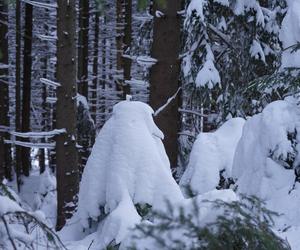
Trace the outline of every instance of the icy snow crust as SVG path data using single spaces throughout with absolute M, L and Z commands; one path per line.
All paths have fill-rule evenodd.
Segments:
M 225 170 L 226 177 L 231 177 L 232 163 L 236 147 L 241 136 L 245 120 L 241 118 L 233 118 L 222 125 L 216 132 L 206 133 L 200 133 L 193 146 L 188 166 L 184 174 L 181 179 L 180 184 L 182 186 L 191 188 L 194 194 L 201 194 L 214 189 L 218 186 L 220 180 L 220 176 L 219 174 L 221 170 Z
M 89 228 L 89 218 L 96 222 L 101 215 L 107 217 L 99 223 L 97 231 L 97 239 L 95 244 L 98 248 L 105 247 L 114 240 L 118 244 L 126 235 L 128 230 L 141 220 L 135 208 L 134 204 L 146 204 L 150 205 L 155 209 L 163 209 L 166 200 L 178 202 L 183 199 L 180 189 L 173 178 L 171 173 L 169 161 L 162 143 L 163 135 L 154 122 L 152 117 L 153 111 L 148 105 L 140 102 L 135 102 L 125 101 L 118 104 L 114 107 L 112 116 L 99 133 L 83 174 L 79 194 L 78 211 L 72 220 L 79 219 L 82 227 Z

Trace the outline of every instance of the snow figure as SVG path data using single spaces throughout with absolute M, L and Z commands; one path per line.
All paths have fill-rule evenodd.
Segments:
M 126 236 L 128 229 L 140 222 L 141 218 L 136 208 L 137 206 L 142 207 L 148 206 L 154 209 L 163 209 L 167 200 L 174 201 L 181 201 L 183 197 L 179 187 L 173 178 L 171 173 L 169 161 L 162 143 L 163 134 L 157 127 L 154 122 L 152 117 L 153 111 L 148 105 L 141 102 L 124 101 L 114 106 L 112 116 L 106 123 L 100 132 L 97 138 L 83 173 L 79 195 L 78 210 L 74 217 L 73 221 L 79 220 L 82 228 L 88 229 L 92 223 L 95 227 L 95 241 L 91 249 L 103 249 L 111 243 L 115 244 L 119 244 Z
M 233 118 L 222 125 L 216 132 L 206 133 L 200 133 L 193 146 L 188 166 L 184 174 L 181 179 L 180 184 L 181 186 L 190 188 L 194 194 L 202 194 L 208 191 L 214 190 L 221 182 L 220 176 L 222 176 L 225 183 L 231 176 L 231 172 L 235 149 L 242 134 L 242 131 L 245 120 L 241 118 Z

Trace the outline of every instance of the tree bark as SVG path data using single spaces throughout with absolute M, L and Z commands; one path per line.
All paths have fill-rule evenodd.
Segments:
M 124 22 L 123 15 L 123 0 L 116 0 L 116 51 L 117 49 L 116 56 L 116 68 L 117 72 L 116 73 L 117 75 L 115 79 L 116 79 L 116 87 L 117 91 L 122 91 L 123 89 L 123 78 L 122 80 L 123 71 L 122 73 L 123 67 L 122 63 L 123 45 L 123 36 L 124 36 L 122 28 L 123 28 L 123 20 Z
M 131 47 L 132 39 L 132 0 L 125 0 L 125 19 L 124 38 L 124 53 L 128 53 Z M 132 79 L 131 78 L 131 66 L 132 62 L 130 58 L 124 58 L 123 56 L 124 77 L 124 81 Z M 127 95 L 131 94 L 130 93 L 130 85 L 125 83 L 124 82 L 123 92 L 123 96 L 125 100 Z
M 58 0 L 57 16 L 57 78 L 61 86 L 57 88 L 57 98 L 56 121 L 57 129 L 65 129 L 67 132 L 56 137 L 57 187 L 57 222 L 56 229 L 59 230 L 63 227 L 67 219 L 71 217 L 77 204 L 77 196 L 79 185 L 79 181 L 78 160 L 76 144 L 76 96 L 77 92 L 76 83 L 76 19 L 75 0 Z
M 96 125 L 97 99 L 98 79 L 98 66 L 99 46 L 99 35 L 100 15 L 99 11 L 96 11 L 95 16 L 94 38 L 94 44 L 93 63 L 93 83 L 92 102 L 92 107 L 91 109 L 92 117 Z
M 78 92 L 82 95 L 86 97 L 88 100 L 88 79 L 87 81 L 88 75 L 88 55 L 89 51 L 88 48 L 89 36 L 88 38 L 89 32 L 89 0 L 80 0 L 79 3 L 79 29 L 78 50 L 78 82 L 79 80 L 78 88 Z
M 16 5 L 15 9 L 16 19 L 16 56 L 15 61 L 16 59 L 15 78 L 16 85 L 15 92 L 15 130 L 19 132 L 21 131 L 21 15 L 20 0 L 16 0 Z M 19 146 L 16 146 L 16 172 L 18 191 L 20 191 L 20 184 L 21 180 L 20 179 L 22 166 L 20 165 L 22 164 L 21 149 Z
M 23 64 L 23 89 L 22 93 L 23 98 L 22 99 L 22 132 L 29 132 L 30 130 L 31 96 L 31 83 L 32 61 L 32 28 L 33 8 L 31 4 L 25 4 L 25 32 L 24 41 Z M 31 167 L 31 163 L 30 148 L 22 147 L 22 172 L 25 176 L 29 176 L 30 169 Z M 24 139 L 25 142 L 29 140 Z
M 167 102 L 167 100 L 177 92 L 180 86 L 179 78 L 180 72 L 180 63 L 179 59 L 180 45 L 180 32 L 181 22 L 180 17 L 177 13 L 181 8 L 181 0 L 165 0 L 165 7 L 163 3 L 158 6 L 158 2 L 155 2 L 153 8 L 153 12 L 160 11 L 165 15 L 162 17 L 154 16 L 153 41 L 151 52 L 152 57 L 159 61 L 150 69 L 150 105 L 156 110 Z M 180 115 L 178 111 L 180 104 L 180 98 L 178 94 L 177 96 L 155 119 L 158 126 L 163 132 L 165 136 L 164 143 L 172 167 L 177 167 L 178 145 L 178 134 L 180 127 Z
M 9 98 L 8 75 L 8 69 L 3 66 L 2 70 L 0 66 L 0 127 L 0 184 L 4 177 L 11 180 L 11 168 L 10 147 L 8 144 L 4 144 L 4 140 L 9 138 L 8 134 L 6 130 L 8 129 L 10 124 L 9 119 Z M 0 0 L 0 64 L 8 65 L 8 5 L 6 0 Z

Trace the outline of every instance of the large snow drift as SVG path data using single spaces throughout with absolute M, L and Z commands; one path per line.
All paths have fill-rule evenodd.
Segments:
M 91 220 L 97 224 L 100 216 L 106 216 L 98 225 L 96 241 L 93 245 L 97 248 L 105 247 L 114 240 L 117 244 L 126 236 L 128 228 L 132 227 L 141 220 L 135 208 L 135 204 L 144 205 L 149 205 L 156 209 L 161 209 L 165 204 L 165 200 L 176 201 L 184 199 L 179 188 L 172 176 L 169 162 L 162 143 L 163 135 L 154 122 L 152 117 L 153 111 L 148 105 L 140 102 L 123 101 L 114 107 L 112 116 L 99 133 L 84 171 L 81 182 L 79 196 L 78 211 L 73 220 L 79 219 L 80 223 L 83 228 L 88 228 Z
M 277 101 L 270 104 L 259 114 L 254 116 L 247 121 L 244 127 L 242 137 L 238 144 L 233 165 L 233 174 L 237 181 L 237 187 L 239 192 L 249 195 L 254 195 L 266 201 L 268 209 L 284 214 L 276 223 L 282 229 L 289 225 L 300 226 L 300 198 L 300 193 L 299 176 L 296 180 L 296 171 L 299 175 L 299 171 L 300 133 L 300 110 L 295 99 L 290 98 L 284 101 Z
M 222 125 L 216 132 L 206 133 L 200 133 L 193 146 L 188 166 L 184 174 L 181 179 L 180 184 L 182 186 L 191 188 L 194 194 L 201 194 L 214 189 L 218 186 L 220 179 L 220 171 L 224 171 L 222 175 L 226 178 L 231 177 L 232 162 L 237 144 L 242 134 L 242 131 L 245 120 L 241 118 L 233 118 Z

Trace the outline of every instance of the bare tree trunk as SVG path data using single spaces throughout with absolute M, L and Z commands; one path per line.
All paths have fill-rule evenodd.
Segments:
M 4 177 L 11 179 L 11 166 L 10 147 L 8 144 L 4 144 L 4 140 L 9 138 L 7 131 L 6 131 L 9 127 L 9 99 L 8 76 L 8 68 L 4 67 L 0 68 L 0 184 Z M 0 0 L 0 64 L 8 65 L 8 5 L 6 0 Z
M 93 83 L 92 102 L 92 110 L 91 108 L 92 117 L 96 125 L 96 118 L 97 106 L 96 108 L 97 103 L 97 99 L 98 79 L 98 66 L 99 46 L 99 28 L 100 22 L 99 24 L 100 19 L 100 15 L 99 11 L 96 11 L 95 16 L 94 40 L 94 44 L 93 63 L 93 78 L 94 76 Z
M 32 20 L 33 8 L 31 4 L 25 4 L 25 34 L 24 38 L 23 67 L 23 88 L 22 95 L 23 93 L 22 104 L 22 132 L 30 132 L 30 126 L 31 90 L 31 81 L 32 59 Z M 29 176 L 30 169 L 31 167 L 31 163 L 30 148 L 22 147 L 22 168 L 23 172 L 22 172 L 25 176 Z
M 181 8 L 181 0 L 166 0 L 166 1 L 155 2 L 153 7 L 154 13 L 159 10 L 165 15 L 161 17 L 154 16 L 153 43 L 151 53 L 152 57 L 159 61 L 150 69 L 150 105 L 156 110 L 167 102 L 167 100 L 177 92 L 180 86 L 179 80 L 180 70 L 179 51 L 180 53 L 180 31 L 181 23 L 179 15 L 177 13 Z M 178 95 L 156 118 L 157 125 L 163 132 L 165 136 L 164 143 L 172 167 L 177 167 L 178 145 L 178 134 L 180 127 L 180 116 L 178 110 L 180 103 L 180 99 Z
M 107 70 L 106 72 L 107 64 L 106 54 L 107 55 L 106 47 L 106 43 L 107 41 L 105 37 L 107 30 L 105 26 L 106 26 L 106 18 L 107 17 L 103 16 L 103 30 L 102 34 L 104 34 L 104 38 L 102 38 L 102 52 L 101 50 L 102 58 L 102 62 L 101 81 L 101 88 L 104 94 L 105 93 L 107 74 Z M 106 117 L 105 116 L 106 108 L 105 101 L 105 97 L 103 93 L 100 101 L 101 101 L 100 111 L 102 114 L 101 118 L 101 122 L 100 126 L 102 127 L 104 123 Z
M 122 70 L 123 70 L 122 60 L 123 48 L 123 19 L 123 0 L 116 0 L 116 51 L 117 49 L 116 56 L 116 67 L 117 73 L 116 71 L 117 77 L 115 78 L 116 80 L 116 89 L 120 92 L 123 88 Z
M 16 85 L 15 94 L 16 103 L 15 106 L 15 121 L 16 131 L 21 131 L 21 15 L 20 0 L 16 0 L 16 11 L 15 9 L 16 17 L 16 56 L 15 61 L 16 59 L 15 78 Z M 19 192 L 20 190 L 20 185 L 21 179 L 20 181 L 22 165 L 21 167 L 22 162 L 21 155 L 21 148 L 18 146 L 16 146 L 16 172 L 18 188 Z
M 78 50 L 78 82 L 79 80 L 78 91 L 79 93 L 84 96 L 88 99 L 88 79 L 87 81 L 88 75 L 88 52 L 89 54 L 88 48 L 89 36 L 88 38 L 89 30 L 89 0 L 80 0 L 79 3 L 79 29 Z
M 57 185 L 57 199 L 58 203 L 57 210 L 57 222 L 56 229 L 59 230 L 63 227 L 67 219 L 71 217 L 77 204 L 77 196 L 79 185 L 79 181 L 78 160 L 76 144 L 76 96 L 77 92 L 76 83 L 76 19 L 75 0 L 58 0 L 57 17 L 57 78 L 61 86 L 57 88 L 57 100 L 56 123 L 58 129 L 65 129 L 67 132 L 56 137 Z
M 125 53 L 129 51 L 131 47 L 132 39 L 132 0 L 125 0 L 125 19 L 124 38 L 124 51 Z M 124 81 L 126 81 L 131 79 L 131 63 L 132 63 L 130 58 L 124 58 L 123 56 L 124 74 Z M 125 83 L 124 82 L 123 94 L 125 100 L 125 98 L 127 97 L 125 96 L 130 94 L 130 85 Z

